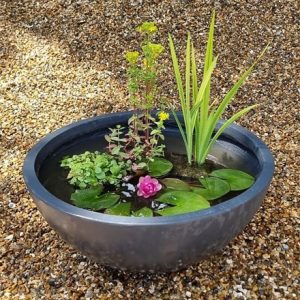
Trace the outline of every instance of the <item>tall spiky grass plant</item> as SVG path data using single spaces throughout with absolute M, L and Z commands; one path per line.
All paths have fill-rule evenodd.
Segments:
M 215 12 L 213 12 L 211 19 L 205 57 L 203 76 L 201 83 L 198 85 L 197 67 L 196 63 L 194 46 L 188 33 L 185 56 L 185 85 L 182 79 L 172 36 L 169 34 L 169 44 L 178 91 L 184 122 L 183 127 L 174 110 L 173 114 L 182 136 L 186 150 L 188 162 L 191 164 L 195 162 L 199 165 L 203 164 L 212 146 L 225 129 L 232 123 L 258 105 L 253 105 L 245 108 L 235 114 L 229 119 L 225 121 L 216 133 L 215 130 L 216 126 L 226 108 L 257 63 L 264 54 L 268 46 L 266 46 L 257 59 L 242 75 L 225 96 L 216 108 L 215 101 L 211 102 L 210 95 L 211 77 L 216 65 L 217 59 L 213 54 L 213 43 L 215 19 Z

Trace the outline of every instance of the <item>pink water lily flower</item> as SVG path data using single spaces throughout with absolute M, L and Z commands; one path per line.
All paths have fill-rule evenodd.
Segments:
M 151 178 L 148 174 L 147 176 L 139 178 L 139 182 L 137 186 L 138 190 L 137 195 L 146 198 L 148 198 L 155 195 L 157 192 L 161 190 L 162 186 L 158 181 L 157 179 L 153 178 Z

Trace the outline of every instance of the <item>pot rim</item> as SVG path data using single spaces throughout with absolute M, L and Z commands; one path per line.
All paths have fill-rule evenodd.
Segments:
M 51 140 L 73 128 L 86 123 L 106 117 L 111 117 L 131 115 L 133 111 L 127 112 L 105 114 L 98 116 L 74 122 L 55 131 L 47 135 L 34 145 L 27 155 L 24 162 L 23 169 L 23 176 L 27 187 L 34 200 L 39 199 L 47 205 L 66 214 L 89 220 L 96 222 L 129 226 L 157 226 L 192 222 L 202 218 L 217 217 L 251 200 L 254 195 L 262 193 L 267 188 L 271 181 L 274 170 L 274 160 L 272 155 L 265 143 L 254 134 L 245 128 L 235 124 L 230 125 L 227 130 L 224 131 L 223 135 L 235 138 L 237 141 L 242 135 L 246 136 L 248 140 L 252 142 L 255 152 L 262 169 L 255 182 L 251 187 L 239 195 L 207 209 L 173 216 L 149 217 L 116 216 L 87 210 L 72 205 L 61 200 L 53 195 L 43 186 L 39 180 L 35 170 L 35 164 L 39 153 L 47 144 Z M 220 121 L 221 124 L 225 121 Z

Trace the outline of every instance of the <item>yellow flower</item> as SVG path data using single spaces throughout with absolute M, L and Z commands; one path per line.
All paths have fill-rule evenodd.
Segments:
M 144 58 L 143 61 L 144 67 L 147 68 L 148 64 L 148 62 L 146 58 Z
M 149 43 L 148 46 L 154 58 L 156 58 L 164 51 L 164 47 L 160 44 Z
M 162 111 L 160 112 L 159 112 L 158 116 L 160 121 L 164 121 L 169 119 L 169 113 L 167 113 L 163 111 Z
M 139 57 L 139 52 L 135 51 L 128 51 L 130 52 L 126 52 L 125 57 L 127 61 L 131 64 L 136 64 Z
M 157 59 L 162 52 L 164 51 L 164 47 L 160 44 L 156 44 L 149 42 L 143 46 L 142 45 L 142 49 L 146 57 L 151 57 L 153 59 Z
M 136 30 L 141 33 L 144 33 L 151 34 L 155 33 L 158 29 L 154 22 L 144 22 L 144 23 L 139 26 L 138 26 Z

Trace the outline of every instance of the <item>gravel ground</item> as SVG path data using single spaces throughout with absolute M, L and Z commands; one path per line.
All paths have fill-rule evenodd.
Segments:
M 300 119 L 299 100 L 300 85 L 299 72 L 299 7 L 296 0 L 203 1 L 183 0 L 179 1 L 139 0 L 122 1 L 80 0 L 58 0 L 40 1 L 0 0 L 0 152 L 1 162 L 0 185 L 0 299 L 299 299 L 299 143 L 299 123 Z M 215 76 L 215 95 L 220 97 L 236 78 L 239 73 L 249 65 L 267 42 L 271 42 L 270 50 L 229 108 L 228 113 L 255 102 L 263 104 L 254 112 L 238 122 L 255 132 L 269 145 L 276 159 L 275 176 L 263 205 L 252 221 L 240 235 L 226 247 L 222 253 L 180 272 L 161 275 L 135 275 L 117 271 L 97 265 L 64 243 L 56 233 L 47 225 L 30 198 L 22 179 L 21 168 L 26 153 L 42 136 L 70 122 L 106 112 L 120 111 L 128 108 L 128 99 L 125 86 L 125 64 L 122 57 L 123 50 L 133 49 L 137 44 L 135 26 L 146 20 L 155 20 L 160 28 L 159 40 L 167 46 L 167 31 L 175 36 L 177 46 L 183 50 L 185 35 L 188 30 L 193 34 L 198 54 L 201 60 L 210 14 L 213 7 L 217 9 L 216 40 L 216 53 L 221 54 Z M 161 85 L 169 101 L 177 102 L 170 66 L 170 60 L 166 52 L 164 56 Z

